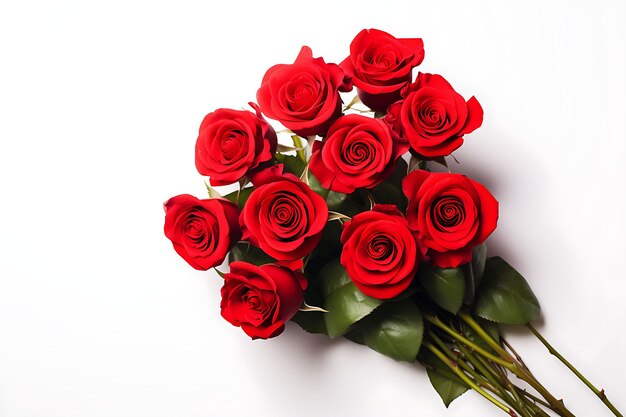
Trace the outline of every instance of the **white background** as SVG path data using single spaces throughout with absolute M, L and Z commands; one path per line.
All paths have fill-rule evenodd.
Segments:
M 462 164 L 452 168 L 484 182 L 502 203 L 499 227 L 489 241 L 490 253 L 504 256 L 526 276 L 544 307 L 543 333 L 626 412 L 626 307 L 625 298 L 626 208 L 626 3 L 619 1 L 458 1 L 415 1 L 393 4 L 363 1 L 253 2 L 110 2 L 2 1 L 0 8 L 0 409 L 1 417 L 158 416 L 496 416 L 504 415 L 473 392 L 463 396 L 446 411 L 420 368 L 399 364 L 360 346 L 308 335 L 292 324 L 280 338 L 254 342 L 219 317 L 219 277 L 193 270 L 177 256 L 162 233 L 164 200 L 181 192 L 204 196 L 203 179 L 195 172 L 193 150 L 201 117 L 218 107 L 240 108 L 253 99 L 265 70 L 275 63 L 292 62 L 303 43 L 333 63 L 344 59 L 353 36 L 364 27 L 377 27 L 401 37 L 423 37 L 427 53 L 421 70 L 442 73 L 467 98 L 475 94 L 486 111 L 484 123 L 455 154 Z M 580 416 L 610 416 L 599 401 L 523 330 L 506 332 L 544 383 Z

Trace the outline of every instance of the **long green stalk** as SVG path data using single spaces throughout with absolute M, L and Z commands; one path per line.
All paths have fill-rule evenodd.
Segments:
M 616 417 L 623 417 L 622 415 L 611 402 L 606 395 L 603 389 L 598 389 L 553 347 L 531 324 L 526 325 L 530 330 L 547 349 L 549 353 L 556 357 L 586 385 L 599 398 Z
M 501 381 L 497 380 L 494 374 L 488 371 L 479 360 L 479 357 L 471 353 L 468 348 L 465 347 L 461 344 L 456 345 L 463 355 L 474 367 L 480 373 L 493 385 L 497 392 L 494 392 L 508 404 L 516 409 L 521 415 L 526 416 L 525 410 L 524 412 L 522 401 L 518 398 L 517 393 L 514 393 L 515 399 L 508 394 L 505 385 L 511 385 L 507 378 L 502 378 L 506 381 Z

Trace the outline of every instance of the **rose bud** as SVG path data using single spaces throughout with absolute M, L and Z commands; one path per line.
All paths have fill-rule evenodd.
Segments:
M 461 95 L 457 93 L 447 81 L 440 75 L 420 73 L 415 82 L 408 87 L 402 92 L 404 99 L 390 106 L 385 120 L 400 138 L 409 142 L 411 147 L 411 151 L 421 157 L 432 158 L 446 156 L 463 145 L 463 135 L 470 133 L 481 126 L 483 118 L 483 110 L 476 98 L 472 97 L 466 102 Z
M 351 193 L 357 188 L 372 188 L 384 181 L 394 170 L 398 158 L 407 151 L 408 145 L 395 141 L 387 125 L 379 119 L 357 115 L 346 115 L 338 119 L 330 128 L 324 142 L 316 141 L 313 146 L 313 152 L 310 164 L 310 169 L 323 187 L 337 192 Z
M 379 299 L 388 299 L 396 296 L 406 289 L 415 277 L 419 262 L 419 255 L 417 243 L 408 226 L 407 221 L 395 205 L 384 205 L 378 204 L 373 207 L 371 211 L 362 212 L 344 224 L 344 229 L 341 235 L 341 242 L 343 246 L 340 261 L 346 270 L 350 278 L 361 292 L 371 297 Z
M 263 77 L 262 84 L 257 93 L 257 100 L 263 113 L 273 119 L 280 121 L 283 125 L 302 137 L 325 134 L 330 124 L 342 114 L 342 102 L 338 91 L 345 92 L 352 90 L 352 84 L 351 80 L 338 65 L 324 62 L 323 58 L 313 58 L 311 48 L 303 46 L 294 64 L 279 64 L 270 68 Z
M 253 339 L 267 339 L 279 335 L 286 328 L 284 323 L 293 317 L 303 303 L 303 291 L 306 287 L 306 280 L 302 274 L 273 264 L 258 266 L 245 262 L 238 261 L 230 263 L 230 272 L 224 275 L 224 284 L 221 290 L 221 315 L 234 326 L 241 327 L 244 332 Z
M 200 174 L 209 176 L 211 185 L 217 186 L 235 183 L 265 162 L 271 160 L 276 150 L 277 144 L 277 137 L 275 131 L 263 118 L 257 105 L 253 103 L 249 103 L 256 113 L 227 109 L 219 109 L 207 115 L 201 125 L 195 148 L 195 164 Z
M 424 55 L 423 41 L 419 38 L 398 39 L 387 33 L 376 29 L 364 29 L 355 37 L 350 46 L 350 55 L 339 65 L 352 77 L 360 99 L 369 108 L 378 112 L 386 112 L 388 107 L 401 98 L 400 92 L 403 87 L 412 81 L 412 69 L 417 66 L 423 61 Z
M 426 247 L 434 265 L 445 268 L 455 267 L 471 261 L 473 247 L 481 244 L 496 228 L 498 217 L 498 202 L 483 185 L 460 174 L 440 173 L 432 173 L 417 169 L 403 179 L 403 191 L 408 198 L 407 219 L 410 227 L 415 233 L 420 244 Z
M 166 237 L 170 239 L 177 253 L 194 268 L 200 270 L 206 270 L 219 265 L 223 262 L 230 249 L 239 241 L 241 234 L 238 222 L 239 211 L 236 205 L 226 199 L 216 199 L 200 200 L 190 195 L 184 194 L 169 199 L 164 205 L 166 215 L 164 229 Z
M 328 219 L 328 208 L 325 200 L 293 174 L 283 172 L 283 165 L 276 165 L 254 174 L 251 179 L 255 189 L 250 195 L 241 213 L 239 220 L 243 233 L 243 239 L 258 247 L 271 257 L 279 261 L 296 261 L 308 254 L 316 247 L 320 240 L 323 229 Z M 303 263 L 300 261 L 295 263 L 284 262 L 280 263 L 296 268 Z

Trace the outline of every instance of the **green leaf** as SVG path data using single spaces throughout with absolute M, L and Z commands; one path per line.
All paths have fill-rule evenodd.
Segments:
M 487 320 L 483 319 L 479 317 L 480 318 L 476 318 L 476 320 L 480 325 L 495 341 L 500 342 L 500 336 L 499 327 L 497 323 Z
M 471 267 L 476 287 L 479 286 L 482 280 L 484 273 L 487 255 L 487 245 L 483 242 L 482 244 L 477 246 L 473 248 L 473 252 L 472 256 Z
M 324 267 L 331 261 L 336 259 L 341 250 L 340 236 L 343 229 L 341 222 L 336 221 L 334 222 L 327 222 L 324 228 L 320 242 L 312 253 L 306 265 L 305 274 L 310 283 L 313 281 L 317 283 L 320 270 Z M 324 304 L 320 302 L 314 305 L 321 305 Z M 322 299 L 320 289 L 320 300 Z M 306 301 L 313 301 L 308 299 Z
M 408 166 L 406 161 L 401 157 L 396 160 L 396 164 L 395 168 L 393 172 L 386 180 L 387 181 L 401 189 L 402 185 L 402 181 L 407 174 Z
M 312 172 L 309 169 L 308 174 L 308 179 L 310 188 L 315 192 L 325 199 L 329 196 L 329 190 L 323 187 Z
M 347 200 L 348 196 L 347 194 L 331 191 L 329 191 L 326 200 L 328 206 L 330 210 L 341 212 L 343 209 Z
M 298 156 L 288 155 L 278 153 L 275 154 L 275 158 L 278 162 L 283 164 L 285 171 L 289 172 L 299 177 L 301 176 L 304 170 L 306 163 L 301 159 Z
M 456 398 L 468 391 L 469 387 L 458 378 L 452 378 L 448 376 L 444 376 L 437 372 L 429 369 L 427 372 L 429 379 L 432 385 L 441 398 L 447 408 Z
M 407 173 L 407 164 L 403 158 L 397 158 L 395 169 L 387 179 L 369 191 L 376 203 L 385 204 L 395 204 L 402 210 L 406 210 L 406 206 L 408 205 L 408 200 L 402 190 L 402 181 Z
M 307 174 L 308 176 L 309 185 L 311 189 L 325 199 L 329 210 L 346 214 L 344 210 L 350 211 L 350 215 L 355 213 L 348 206 L 352 203 L 349 198 L 349 195 L 329 190 L 323 187 L 311 171 L 309 170 Z
M 365 343 L 361 329 L 357 326 L 344 335 L 345 338 L 353 342 L 361 345 L 365 345 Z
M 422 341 L 424 326 L 421 312 L 415 303 L 408 299 L 400 302 L 389 302 L 379 308 L 358 326 L 362 334 L 364 343 L 373 350 L 399 361 L 410 362 L 415 362 Z
M 277 261 L 271 257 L 263 252 L 262 250 L 251 245 L 247 242 L 239 242 L 232 248 L 229 254 L 229 263 L 236 261 L 244 261 L 256 265 L 262 265 L 270 263 L 274 263 Z
M 465 274 L 465 290 L 463 300 L 463 304 L 469 306 L 473 304 L 476 290 L 480 283 L 484 274 L 484 271 L 486 259 L 486 243 L 481 243 L 483 244 L 474 247 L 472 253 L 472 259 L 470 263 L 466 264 L 461 267 Z
M 327 334 L 326 326 L 324 316 L 326 313 L 319 311 L 299 311 L 291 320 L 298 324 L 301 328 L 310 333 Z M 305 303 L 312 306 L 319 306 L 323 304 L 323 298 L 321 292 L 321 283 L 316 279 L 312 275 L 308 269 L 307 271 L 308 285 L 304 295 Z
M 369 210 L 371 207 L 368 197 L 368 191 L 361 189 L 357 189 L 352 194 L 347 194 L 330 191 L 326 199 L 329 210 L 339 212 L 352 217 L 359 213 Z
M 238 205 L 240 209 L 244 206 L 247 200 L 253 191 L 254 191 L 254 187 L 247 187 L 240 190 L 241 191 L 237 190 L 228 194 L 224 196 L 224 198 Z
M 540 314 L 540 308 L 539 303 L 525 279 L 512 267 L 500 257 L 487 258 L 484 274 L 483 281 L 477 292 L 474 307 L 474 311 L 478 316 L 498 323 L 509 324 L 526 324 L 537 318 Z
M 422 349 L 419 354 L 418 359 L 422 365 L 426 368 L 431 383 L 447 407 L 451 402 L 469 389 L 469 388 L 444 362 L 428 349 Z
M 439 373 L 442 373 L 450 378 L 456 378 L 462 382 L 450 369 L 446 364 L 429 349 L 420 349 L 418 356 L 418 361 L 427 369 L 434 370 Z
M 475 295 L 475 291 L 477 286 L 475 280 L 473 270 L 470 263 L 460 266 L 463 271 L 465 279 L 464 291 L 463 300 L 463 305 L 471 305 L 474 299 Z
M 302 329 L 309 333 L 318 334 L 327 334 L 326 326 L 323 315 L 326 314 L 320 312 L 298 311 L 295 315 L 291 320 L 298 324 Z
M 387 181 L 385 181 L 370 190 L 371 193 L 376 203 L 383 204 L 395 204 L 401 211 L 405 211 L 408 205 L 408 199 L 404 194 L 400 186 L 397 186 Z
M 337 259 L 326 265 L 319 273 L 319 277 L 322 281 L 324 300 L 323 307 L 329 313 L 323 313 L 328 333 L 331 338 L 335 338 L 346 333 L 354 323 L 364 318 L 382 304 L 382 301 L 364 295 L 355 285 L 350 279 L 347 273 Z
M 446 310 L 454 314 L 459 310 L 463 302 L 465 287 L 465 274 L 461 268 L 440 268 L 422 264 L 418 271 L 418 276 L 427 293 L 434 302 Z

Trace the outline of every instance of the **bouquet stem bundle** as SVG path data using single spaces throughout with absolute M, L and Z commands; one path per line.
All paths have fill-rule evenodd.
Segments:
M 426 332 L 423 344 L 444 366 L 433 366 L 432 362 L 421 362 L 427 369 L 434 374 L 450 380 L 460 379 L 459 390 L 469 387 L 499 408 L 511 415 L 528 417 L 539 416 L 549 416 L 545 410 L 550 410 L 560 416 L 571 417 L 575 415 L 566 407 L 565 402 L 552 394 L 538 380 L 512 346 L 501 336 L 489 329 L 483 328 L 480 323 L 467 312 L 459 312 L 457 316 L 452 318 L 449 325 L 444 323 L 438 316 L 424 315 L 425 320 L 431 325 Z M 551 345 L 531 324 L 526 324 L 528 328 L 547 349 L 592 390 L 615 416 L 622 417 L 621 413 L 614 406 L 603 391 L 593 385 Z M 511 381 L 510 376 L 514 376 L 534 389 L 537 395 L 530 392 Z M 463 332 L 463 328 L 471 329 L 472 341 Z M 455 389 L 450 389 L 453 396 Z

